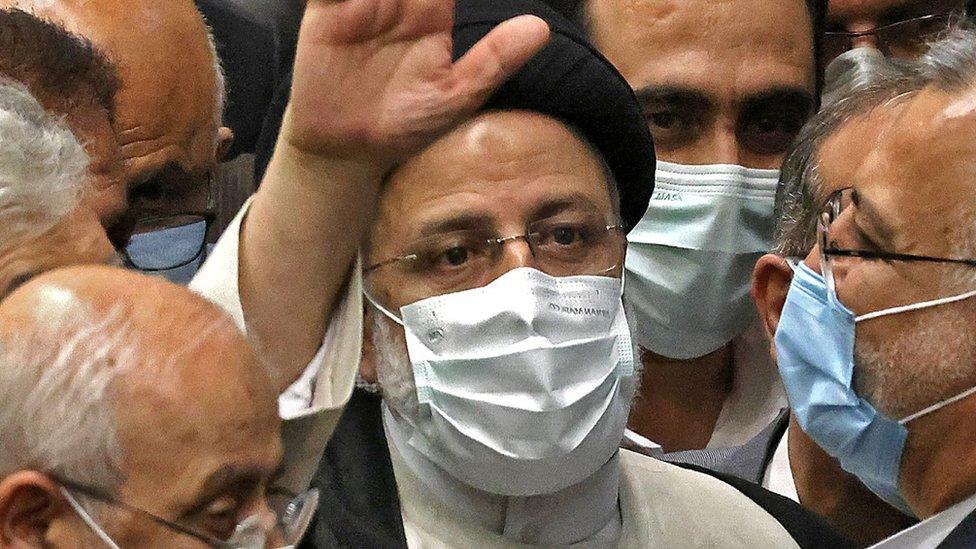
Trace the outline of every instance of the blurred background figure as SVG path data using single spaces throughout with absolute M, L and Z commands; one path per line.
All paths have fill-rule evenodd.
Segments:
M 824 41 L 823 55 L 825 70 L 824 102 L 828 103 L 846 95 L 851 90 L 863 84 L 870 74 L 886 71 L 892 65 L 917 58 L 926 51 L 930 42 L 946 35 L 953 24 L 971 14 L 972 0 L 875 0 L 866 2 L 858 0 L 830 0 L 828 6 L 827 26 Z

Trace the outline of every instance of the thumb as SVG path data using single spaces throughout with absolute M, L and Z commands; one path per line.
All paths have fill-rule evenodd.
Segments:
M 498 25 L 480 40 L 453 65 L 451 77 L 463 110 L 476 110 L 491 94 L 529 61 L 549 41 L 550 31 L 547 23 L 540 18 L 532 15 L 521 15 L 505 21 Z

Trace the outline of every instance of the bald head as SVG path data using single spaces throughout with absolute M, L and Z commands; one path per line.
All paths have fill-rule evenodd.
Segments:
M 255 359 L 241 333 L 215 306 L 181 287 L 129 271 L 109 267 L 87 266 L 54 271 L 38 276 L 0 302 L 0 393 L 5 404 L 0 413 L 0 476 L 25 467 L 50 471 L 109 490 L 125 479 L 137 478 L 143 467 L 150 467 L 164 479 L 170 470 L 178 478 L 186 475 L 187 461 L 226 445 L 229 431 L 244 430 L 254 446 L 271 450 L 270 468 L 275 466 L 278 424 L 275 396 L 266 372 Z M 168 463 L 159 451 L 180 455 L 179 463 Z
M 188 200 L 198 194 L 205 194 L 208 172 L 215 165 L 219 145 L 230 140 L 229 130 L 219 128 L 223 97 L 223 81 L 212 40 L 202 17 L 191 0 L 61 0 L 57 2 L 39 2 L 31 0 L 0 0 L 0 6 L 17 6 L 64 25 L 67 29 L 88 39 L 117 65 L 122 84 L 116 99 L 116 128 L 130 190 L 131 208 L 137 210 L 147 207 L 138 188 L 143 185 L 151 185 L 156 197 L 162 185 L 177 190 L 170 193 Z M 201 208 L 199 204 L 166 206 L 183 211 Z M 160 204 L 152 204 L 158 212 Z

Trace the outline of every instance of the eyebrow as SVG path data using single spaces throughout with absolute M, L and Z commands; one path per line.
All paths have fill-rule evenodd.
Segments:
M 814 95 L 809 91 L 800 87 L 783 86 L 764 90 L 748 97 L 743 101 L 741 111 L 747 111 L 757 109 L 766 109 L 772 106 L 802 107 L 804 111 L 812 114 L 815 103 Z
M 491 229 L 495 225 L 493 216 L 487 213 L 470 212 L 444 219 L 433 220 L 422 224 L 419 232 L 422 237 L 456 231 Z M 584 205 L 595 209 L 599 209 L 593 200 L 584 193 L 567 193 L 567 194 L 547 199 L 533 209 L 530 214 L 529 223 L 552 216 L 567 210 Z
M 704 111 L 714 110 L 714 104 L 707 96 L 700 91 L 689 87 L 669 85 L 651 85 L 635 90 L 635 94 L 642 108 L 653 104 L 668 103 L 677 104 L 690 108 L 697 107 Z
M 419 232 L 421 236 L 426 236 L 464 230 L 483 229 L 492 226 L 492 217 L 485 213 L 468 213 L 444 219 L 437 219 L 423 223 L 420 228 Z
M 891 226 L 887 223 L 876 204 L 858 192 L 856 205 L 857 211 L 862 212 L 867 219 L 866 227 L 854 222 L 858 229 L 863 231 L 866 229 L 874 234 L 869 234 L 876 240 L 878 245 L 888 245 L 890 246 L 894 232 Z
M 565 211 L 581 206 L 588 206 L 596 210 L 600 209 L 590 197 L 582 193 L 570 193 L 565 195 L 546 200 L 535 208 L 532 213 L 531 218 L 532 222 L 554 216 Z

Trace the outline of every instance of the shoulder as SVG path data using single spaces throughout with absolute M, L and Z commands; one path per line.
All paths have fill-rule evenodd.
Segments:
M 715 542 L 723 546 L 760 547 L 848 547 L 849 543 L 826 526 L 822 521 L 790 501 L 740 479 L 711 473 L 694 467 L 674 465 L 621 449 L 621 501 L 626 511 L 637 516 L 636 520 L 665 531 L 683 530 L 686 537 L 698 544 Z

